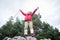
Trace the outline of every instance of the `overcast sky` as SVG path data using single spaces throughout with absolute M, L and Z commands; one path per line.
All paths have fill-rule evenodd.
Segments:
M 10 16 L 14 16 L 17 12 L 18 13 L 16 17 L 18 16 L 20 20 L 24 20 L 24 16 L 19 12 L 19 9 L 23 10 L 24 13 L 25 11 L 25 13 L 29 11 L 33 11 L 36 7 L 39 7 L 39 9 L 36 13 L 36 14 L 40 13 L 42 17 L 41 20 L 46 22 L 55 27 L 54 28 L 56 27 L 57 28 L 60 30 L 60 17 L 59 19 L 60 15 L 60 0 L 0 0 L 0 27 L 4 24 L 6 23 L 6 20 L 7 22 L 10 17 Z M 14 19 L 15 19 L 15 18 L 14 17 Z

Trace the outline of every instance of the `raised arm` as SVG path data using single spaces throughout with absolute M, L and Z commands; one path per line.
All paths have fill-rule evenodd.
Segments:
M 20 8 L 20 12 L 25 16 L 26 15 Z
M 32 12 L 32 16 L 33 16 L 35 12 L 40 8 L 38 7 Z

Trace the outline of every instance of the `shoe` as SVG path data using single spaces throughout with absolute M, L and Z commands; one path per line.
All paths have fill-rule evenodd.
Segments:
M 29 36 L 25 34 L 24 37 L 26 40 L 27 40 L 27 36 Z
M 35 35 L 35 33 L 31 33 L 31 36 L 34 37 Z

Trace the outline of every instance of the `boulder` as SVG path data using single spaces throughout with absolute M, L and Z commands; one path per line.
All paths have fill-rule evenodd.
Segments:
M 25 38 L 20 36 L 16 36 L 12 38 L 6 37 L 2 40 L 38 40 L 34 37 L 28 36 Z

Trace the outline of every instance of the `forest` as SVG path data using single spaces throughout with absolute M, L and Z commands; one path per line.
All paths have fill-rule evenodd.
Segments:
M 37 14 L 36 13 L 33 17 L 33 27 L 36 35 L 35 36 L 37 39 L 38 40 L 46 38 L 50 38 L 52 40 L 60 40 L 60 33 L 58 29 L 57 28 L 53 28 L 53 25 L 50 25 L 50 24 L 43 21 L 42 23 L 41 17 L 42 18 L 40 14 L 40 16 Z M 16 21 L 14 21 L 12 15 L 9 20 L 0 28 L 0 40 L 1 40 L 6 37 L 11 37 L 11 38 L 15 36 L 24 36 L 24 31 L 23 33 L 24 29 L 24 20 L 20 20 L 17 16 L 16 18 Z M 29 36 L 30 35 L 30 31 L 28 31 Z

